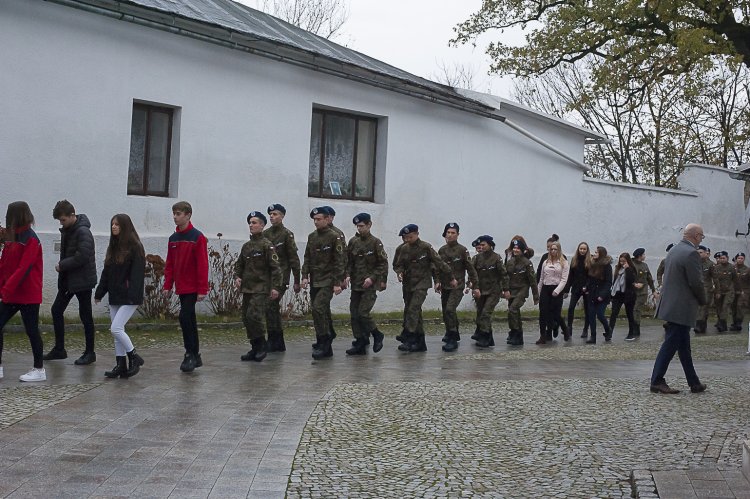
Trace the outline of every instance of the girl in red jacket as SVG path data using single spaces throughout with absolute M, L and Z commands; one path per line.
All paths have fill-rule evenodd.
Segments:
M 20 376 L 20 381 L 46 381 L 46 374 L 42 360 L 43 346 L 38 326 L 39 310 L 42 299 L 43 263 L 41 246 L 37 234 L 31 229 L 34 219 L 27 202 L 17 201 L 8 205 L 6 216 L 6 242 L 0 260 L 0 378 L 4 377 L 1 362 L 3 343 L 2 328 L 19 311 L 31 344 L 34 362 L 33 367 L 28 373 Z

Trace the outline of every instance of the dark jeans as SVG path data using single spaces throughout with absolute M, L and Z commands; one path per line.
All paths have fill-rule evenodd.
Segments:
M 606 335 L 610 333 L 607 320 L 605 313 L 608 302 L 606 300 L 601 302 L 595 301 L 589 302 L 587 321 L 592 338 L 596 338 L 596 325 L 597 319 L 602 323 Z
M 55 350 L 64 350 L 65 324 L 64 313 L 73 297 L 75 296 L 79 305 L 79 316 L 84 329 L 85 341 L 85 352 L 94 352 L 94 337 L 95 331 L 92 310 L 92 290 L 88 290 L 71 293 L 63 290 L 59 290 L 51 308 L 55 338 Z
M 180 306 L 179 321 L 182 330 L 184 346 L 187 353 L 191 353 L 195 355 L 199 354 L 199 342 L 197 322 L 195 308 L 197 301 L 197 293 L 183 294 L 179 295 Z
M 678 353 L 680 361 L 688 383 L 691 387 L 699 384 L 700 382 L 692 361 L 690 338 L 690 326 L 688 326 L 667 322 L 665 328 L 665 338 L 656 358 L 651 379 L 651 385 L 665 383 L 664 377 L 673 358 L 675 353 Z
M 585 317 L 584 324 L 584 331 L 588 331 L 588 313 L 589 305 L 588 301 L 582 291 L 582 289 L 577 289 L 571 288 L 569 305 L 568 312 L 568 325 L 572 333 L 572 326 L 574 318 L 575 310 L 579 299 L 583 299 L 584 317 Z
M 40 307 L 39 304 L 13 304 L 0 302 L 0 364 L 2 360 L 3 342 L 3 329 L 6 324 L 16 313 L 20 311 L 23 323 L 32 348 L 34 368 L 43 368 L 43 344 L 38 326 L 39 311 Z

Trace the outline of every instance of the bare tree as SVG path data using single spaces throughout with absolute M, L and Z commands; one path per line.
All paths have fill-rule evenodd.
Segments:
M 333 39 L 337 37 L 342 27 L 348 19 L 349 15 L 347 0 L 257 0 L 257 8 L 310 32 L 328 39 Z
M 471 90 L 475 90 L 475 68 L 471 65 L 455 62 L 450 65 L 444 61 L 437 62 L 438 69 L 429 78 L 440 83 L 456 88 L 461 88 Z
M 676 186 L 677 177 L 687 163 L 692 161 L 735 167 L 748 159 L 748 128 L 750 124 L 748 90 L 748 71 L 743 67 L 727 61 L 717 69 L 701 73 L 673 75 L 660 82 L 646 86 L 636 99 L 631 93 L 614 88 L 597 89 L 591 80 L 593 59 L 578 64 L 556 67 L 541 77 L 516 81 L 513 97 L 520 102 L 553 115 L 573 121 L 610 137 L 611 144 L 597 144 L 586 149 L 586 160 L 592 167 L 592 176 L 634 183 L 647 183 L 659 186 Z

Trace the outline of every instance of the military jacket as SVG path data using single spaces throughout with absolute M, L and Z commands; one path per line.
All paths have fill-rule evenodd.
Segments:
M 636 287 L 636 293 L 639 294 L 646 293 L 650 287 L 653 293 L 655 289 L 653 278 L 648 265 L 644 262 L 640 262 L 633 259 L 633 266 L 636 273 L 636 278 L 635 283 L 640 283 L 645 285 L 639 289 Z
M 261 234 L 254 235 L 242 246 L 234 269 L 235 277 L 242 279 L 241 292 L 246 293 L 268 293 L 273 289 L 280 291 L 282 287 L 282 275 L 278 257 L 272 243 Z
M 663 284 L 663 275 L 665 271 L 665 260 L 667 259 L 662 259 L 657 269 L 657 282 L 660 288 Z
M 477 273 L 472 262 L 469 252 L 466 247 L 456 242 L 452 242 L 442 246 L 439 250 L 438 253 L 442 260 L 450 266 L 454 277 L 458 282 L 456 286 L 457 289 L 462 289 L 466 286 L 466 282 L 465 278 L 468 272 L 468 279 L 471 283 L 473 288 L 477 286 Z M 435 280 L 441 282 L 443 289 L 454 289 L 450 284 L 450 279 L 446 279 L 435 276 Z
M 343 256 L 344 260 L 344 265 L 346 269 L 348 254 L 347 256 L 346 249 L 346 240 L 347 242 L 346 236 L 343 231 L 334 225 L 330 223 L 330 228 L 337 234 L 344 245 L 344 252 Z
M 735 292 L 738 294 L 742 292 L 746 295 L 750 294 L 750 267 L 743 264 L 741 265 L 736 265 L 735 269 L 737 273 L 736 287 Z
M 500 255 L 491 250 L 488 250 L 473 256 L 473 265 L 479 278 L 475 283 L 475 289 L 479 289 L 484 294 L 492 294 L 501 293 L 509 289 L 509 280 L 507 271 Z
M 453 279 L 451 268 L 444 262 L 430 244 L 419 239 L 413 244 L 406 244 L 400 249 L 398 258 L 394 263 L 394 269 L 397 274 L 402 274 L 402 282 L 405 289 L 409 290 L 426 289 L 431 287 L 433 278 L 432 267 L 434 266 L 436 271 L 447 276 L 448 281 Z
M 388 259 L 382 242 L 371 234 L 364 236 L 358 234 L 350 239 L 347 249 L 347 274 L 350 278 L 350 283 L 352 290 L 359 291 L 364 290 L 363 283 L 368 278 L 372 279 L 373 285 L 372 289 L 380 289 L 380 285 L 387 282 L 388 264 Z
M 714 291 L 715 294 L 723 294 L 728 293 L 733 294 L 735 291 L 735 286 L 737 279 L 737 273 L 735 269 L 729 262 L 722 264 L 714 264 L 710 272 L 713 283 Z
M 514 256 L 507 261 L 506 266 L 509 282 L 508 287 L 513 295 L 520 291 L 528 294 L 528 286 L 532 291 L 535 300 L 538 300 L 538 292 L 535 273 L 533 266 L 529 259 L 522 255 Z
M 292 232 L 281 223 L 277 226 L 271 226 L 263 232 L 263 235 L 272 242 L 274 246 L 279 259 L 279 263 L 282 273 L 282 284 L 286 286 L 292 276 L 295 284 L 299 284 L 300 280 L 300 261 L 298 253 L 298 249 Z
M 702 273 L 704 288 L 706 292 L 707 296 L 712 293 L 713 285 L 713 279 L 711 274 L 711 270 L 715 264 L 708 258 L 701 261 Z
M 329 227 L 309 233 L 305 250 L 302 271 L 302 276 L 308 276 L 313 287 L 322 287 L 339 285 L 343 279 L 345 271 L 344 250 L 344 243 L 338 234 Z

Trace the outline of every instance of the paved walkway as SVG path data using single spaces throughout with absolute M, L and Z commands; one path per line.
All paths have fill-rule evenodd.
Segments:
M 308 341 L 289 342 L 286 354 L 272 354 L 261 364 L 239 362 L 247 345 L 204 347 L 204 367 L 189 375 L 179 372 L 180 348 L 143 349 L 146 366 L 131 380 L 104 380 L 102 373 L 113 361 L 102 350 L 95 366 L 72 366 L 73 358 L 47 363 L 48 382 L 29 386 L 15 381 L 28 368 L 29 353 L 5 353 L 5 379 L 0 382 L 0 497 L 631 497 L 750 497 L 750 485 L 741 474 L 741 442 L 750 436 L 750 361 L 717 343 L 695 344 L 696 366 L 709 391 L 690 395 L 676 359 L 667 380 L 684 393 L 673 396 L 650 394 L 647 384 L 662 328 L 644 327 L 644 339 L 634 346 L 617 338 L 610 344 L 587 346 L 577 337 L 571 345 L 527 346 L 518 351 L 499 344 L 493 351 L 477 350 L 466 336 L 455 354 L 440 352 L 440 336 L 429 337 L 427 354 L 401 354 L 390 337 L 381 353 L 348 359 L 343 353 L 350 339 L 337 338 L 334 359 L 313 362 Z

